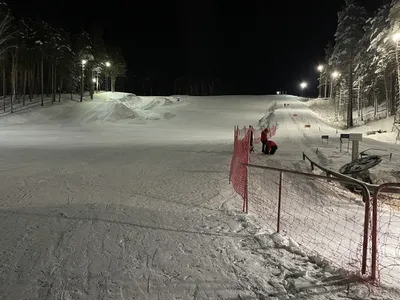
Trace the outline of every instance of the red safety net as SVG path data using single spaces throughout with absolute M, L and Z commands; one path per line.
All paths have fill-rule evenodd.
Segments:
M 232 158 L 230 172 L 230 181 L 234 189 L 244 200 L 243 205 L 243 211 L 247 211 L 247 167 L 248 166 L 244 165 L 249 163 L 250 144 L 251 130 L 253 129 L 245 127 L 242 129 L 235 127 L 234 134 L 234 152 Z

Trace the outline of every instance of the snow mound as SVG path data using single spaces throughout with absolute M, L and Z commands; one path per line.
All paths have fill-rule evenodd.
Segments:
M 86 99 L 81 103 L 69 100 L 65 100 L 60 103 L 56 103 L 44 108 L 39 106 L 15 113 L 1 118 L 0 123 L 8 125 L 37 124 L 51 122 L 56 122 L 62 124 L 69 124 L 78 125 L 97 123 L 101 123 L 125 121 L 130 119 L 143 120 L 150 120 L 171 119 L 176 115 L 166 109 L 177 101 L 172 97 L 140 97 L 133 94 L 125 93 L 115 93 L 107 92 L 103 93 L 95 94 L 93 100 Z

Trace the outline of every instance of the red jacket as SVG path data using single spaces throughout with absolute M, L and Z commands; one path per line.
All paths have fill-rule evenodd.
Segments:
M 267 148 L 270 149 L 272 147 L 277 147 L 277 144 L 274 142 L 270 140 L 268 140 L 267 143 Z
M 268 135 L 269 131 L 268 128 L 265 128 L 261 133 L 261 141 L 268 141 Z

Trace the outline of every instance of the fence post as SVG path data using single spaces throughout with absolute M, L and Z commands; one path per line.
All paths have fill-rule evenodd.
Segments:
M 377 197 L 380 190 L 380 187 L 378 187 L 373 196 L 372 210 L 372 222 L 371 243 L 371 278 L 374 282 L 377 278 L 377 226 Z
M 284 172 L 280 171 L 279 176 L 279 186 L 278 203 L 278 209 L 277 226 L 277 233 L 281 232 L 280 231 L 280 226 L 281 208 L 281 203 L 282 185 L 282 181 L 283 173 Z
M 254 148 L 253 147 L 253 126 L 251 125 L 249 125 L 250 131 L 250 152 L 252 152 Z
M 369 229 L 370 199 L 369 191 L 368 190 L 364 184 L 360 184 L 360 186 L 363 186 L 363 199 L 365 204 L 364 221 L 364 232 L 363 239 L 362 260 L 362 268 L 361 273 L 364 275 L 366 273 L 367 261 L 368 241 Z
M 229 184 L 231 183 L 232 167 L 234 161 L 235 155 L 236 139 L 236 126 L 234 126 L 234 144 L 233 155 L 231 160 L 231 164 L 229 174 Z

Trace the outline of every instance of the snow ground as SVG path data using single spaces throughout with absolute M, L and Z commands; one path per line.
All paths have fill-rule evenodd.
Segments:
M 330 184 L 321 181 L 295 177 L 285 173 L 283 184 L 282 210 L 285 215 L 281 221 L 282 229 L 308 250 L 320 252 L 337 267 L 343 267 L 348 270 L 354 268 L 354 262 L 360 260 L 363 217 L 363 208 L 360 197 L 344 190 L 337 184 Z M 337 171 L 343 165 L 351 161 L 351 145 L 348 151 L 345 141 L 341 153 L 339 139 L 340 133 L 351 132 L 364 132 L 363 140 L 360 144 L 360 151 L 372 148 L 369 153 L 384 155 L 382 163 L 370 170 L 374 183 L 399 182 L 400 148 L 387 138 L 373 139 L 366 132 L 375 126 L 381 129 L 391 121 L 379 121 L 347 131 L 337 130 L 314 112 L 310 111 L 304 102 L 286 100 L 290 105 L 285 108 L 282 102 L 270 117 L 268 121 L 278 123 L 277 135 L 272 139 L 278 143 L 278 153 L 272 157 L 266 157 L 258 153 L 251 157 L 252 163 L 292 169 L 305 172 L 310 171 L 310 163 L 300 161 L 301 152 L 304 152 L 315 161 Z M 397 204 L 396 207 L 383 207 L 380 212 L 380 227 L 386 231 L 379 232 L 379 237 L 385 245 L 385 249 L 380 249 L 379 267 L 381 271 L 381 283 L 399 286 L 400 270 L 398 266 L 399 255 L 398 253 L 400 220 Z M 257 178 L 258 182 L 251 183 L 250 189 L 254 212 L 261 223 L 276 227 L 278 172 L 251 170 L 250 178 Z M 321 141 L 321 135 L 329 135 L 329 143 Z M 392 133 L 382 133 L 378 137 L 384 137 Z M 321 170 L 315 169 L 314 174 L 321 174 Z M 266 215 L 276 217 L 266 219 Z M 304 128 L 307 123 L 311 128 Z M 391 161 L 388 153 L 392 154 Z M 388 140 L 392 143 L 384 142 Z
M 234 125 L 256 124 L 276 101 L 298 101 L 288 96 L 182 97 L 179 103 L 175 97 L 137 97 L 133 95 L 104 93 L 82 103 L 65 99 L 60 103 L 27 109 L 1 118 L 0 181 L 0 238 L 0 299 L 258 299 L 365 299 L 369 296 L 367 287 L 359 284 L 342 284 L 332 269 L 307 256 L 295 241 L 272 233 L 252 214 L 245 216 L 240 212 L 241 202 L 228 184 L 228 170 L 231 157 Z M 286 117 L 276 114 L 279 128 L 276 138 L 280 148 L 275 158 L 281 164 L 289 166 L 301 164 L 301 149 L 310 148 L 287 110 Z M 373 299 L 400 299 L 394 291 L 383 290 Z M 299 114 L 310 112 L 302 103 L 296 110 Z

